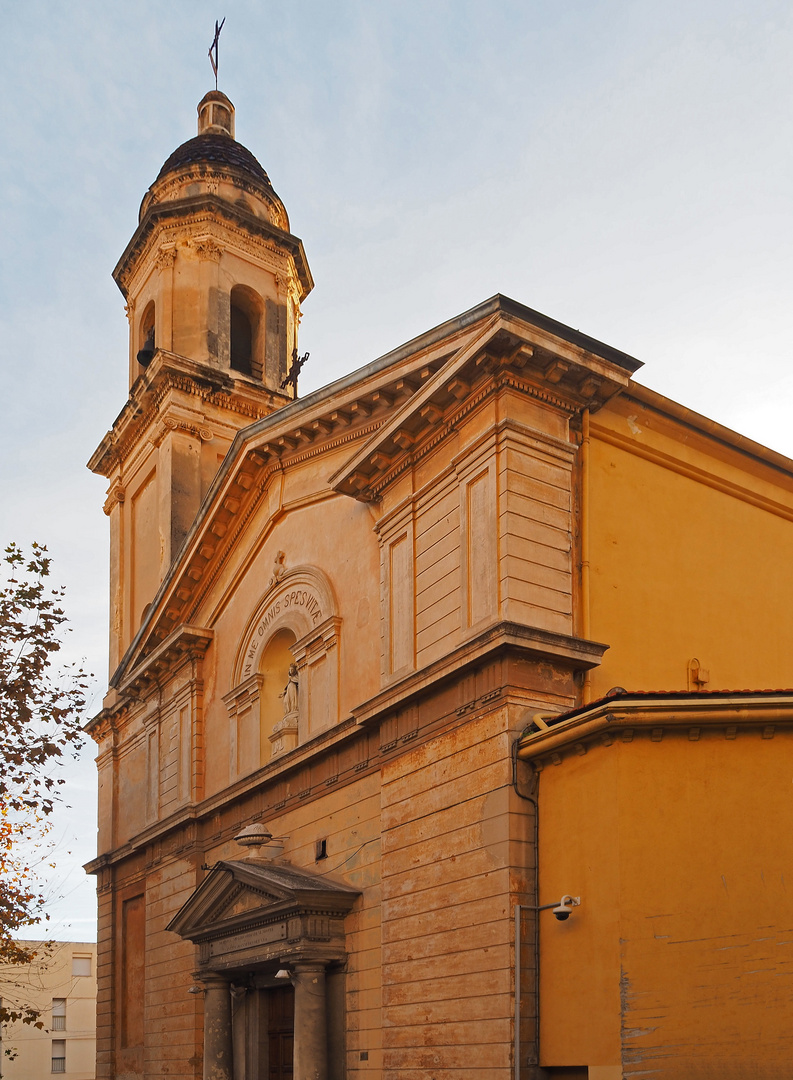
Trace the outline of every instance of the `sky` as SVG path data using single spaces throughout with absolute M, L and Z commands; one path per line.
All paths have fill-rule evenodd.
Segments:
M 155 0 L 1 2 L 3 37 L 0 176 L 0 338 L 5 393 L 0 394 L 0 542 L 47 543 L 72 625 L 64 658 L 83 658 L 96 676 L 89 713 L 99 711 L 107 680 L 108 523 L 102 512 L 105 484 L 84 465 L 126 400 L 127 322 L 111 272 L 135 228 L 140 201 L 170 151 L 196 133 L 196 104 L 214 82 L 207 56 L 216 18 L 227 18 L 220 40 L 220 87 L 236 105 L 237 137 L 261 160 L 305 247 L 316 285 L 303 307 L 300 348 L 312 355 L 301 377 L 301 394 L 330 382 L 499 291 L 644 361 L 638 381 L 782 453 L 793 456 L 790 302 L 793 277 L 793 4 L 768 0 L 321 0 L 285 5 L 259 0 Z M 69 768 L 65 804 L 56 815 L 57 867 L 48 878 L 54 936 L 89 941 L 95 932 L 93 883 L 80 868 L 95 852 L 95 784 L 92 746 Z

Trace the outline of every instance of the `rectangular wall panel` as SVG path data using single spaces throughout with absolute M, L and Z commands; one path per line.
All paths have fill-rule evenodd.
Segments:
M 514 621 L 562 633 L 572 633 L 572 470 L 574 447 L 567 450 L 550 444 L 546 447 L 513 440 L 501 457 L 501 490 L 500 505 L 502 540 L 500 574 L 506 617 Z
M 490 470 L 486 470 L 466 484 L 467 538 L 467 573 L 468 621 L 470 626 L 496 617 L 498 609 L 497 562 L 497 519 L 495 493 Z
M 390 673 L 411 668 L 413 664 L 413 589 L 412 554 L 408 536 L 405 534 L 389 545 L 389 599 L 390 619 L 389 630 L 390 652 Z
M 459 490 L 456 484 L 449 484 L 441 495 L 434 493 L 416 508 L 416 636 L 417 666 L 422 667 L 448 652 L 458 642 L 461 622 L 460 539 L 460 503 Z
M 121 1045 L 123 1049 L 144 1046 L 144 985 L 145 963 L 145 896 L 139 895 L 122 902 L 122 939 L 123 961 L 121 967 L 122 992 L 121 1011 Z
M 132 572 L 131 591 L 132 595 L 131 612 L 132 624 L 129 629 L 130 636 L 134 635 L 140 624 L 143 610 L 152 600 L 159 584 L 160 556 L 160 541 L 158 525 L 157 489 L 156 472 L 152 471 L 134 494 L 132 500 L 131 525 L 131 566 Z

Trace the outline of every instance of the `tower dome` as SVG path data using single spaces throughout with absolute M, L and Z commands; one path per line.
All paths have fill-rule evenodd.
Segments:
M 251 380 L 278 397 L 288 398 L 283 386 L 290 359 L 295 353 L 301 302 L 314 286 L 301 241 L 290 233 L 288 215 L 265 170 L 253 154 L 235 139 L 235 108 L 227 96 L 215 89 L 204 96 L 198 106 L 198 132 L 169 155 L 141 202 L 138 226 L 113 275 L 126 299 L 130 321 L 130 386 L 161 349 Z
M 142 202 L 139 216 L 141 220 L 152 203 L 186 194 L 193 196 L 206 191 L 237 203 L 245 203 L 250 211 L 286 231 L 290 228 L 284 205 L 276 193 L 265 170 L 252 152 L 235 139 L 235 109 L 229 98 L 221 91 L 209 91 L 198 105 L 198 134 L 180 145 L 167 158 Z

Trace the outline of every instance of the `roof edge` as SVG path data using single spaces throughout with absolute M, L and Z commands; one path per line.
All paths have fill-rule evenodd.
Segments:
M 621 395 L 629 397 L 655 410 L 696 429 L 727 446 L 789 475 L 793 475 L 793 459 L 758 442 L 645 386 L 632 380 L 629 386 Z
M 605 745 L 609 745 L 612 733 L 640 728 L 662 729 L 687 727 L 699 734 L 700 726 L 734 728 L 741 726 L 764 726 L 773 735 L 773 721 L 793 724 L 793 690 L 735 691 L 672 691 L 652 693 L 622 691 L 568 712 L 551 716 L 536 712 L 533 718 L 536 731 L 524 733 L 518 740 L 518 758 L 534 761 L 570 746 L 580 747 L 586 739 L 600 735 Z

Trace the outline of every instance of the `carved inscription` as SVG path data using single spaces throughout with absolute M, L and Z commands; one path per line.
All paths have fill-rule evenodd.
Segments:
M 223 937 L 222 939 L 209 943 L 209 956 L 220 956 L 227 953 L 284 940 L 287 932 L 287 921 L 283 921 L 253 930 Z
M 323 617 L 321 604 L 316 592 L 307 588 L 294 588 L 279 595 L 267 608 L 254 629 L 245 657 L 243 676 L 247 677 L 252 673 L 258 652 L 266 637 L 268 629 L 282 614 L 288 613 L 290 609 L 300 608 L 310 619 L 313 626 L 317 625 Z

